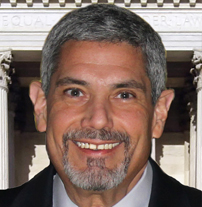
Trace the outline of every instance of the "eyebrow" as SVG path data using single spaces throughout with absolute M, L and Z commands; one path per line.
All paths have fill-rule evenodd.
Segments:
M 80 80 L 68 77 L 64 77 L 66 78 L 59 79 L 56 83 L 56 87 L 62 86 L 70 84 L 75 84 L 84 86 L 89 84 L 88 83 L 82 80 Z
M 146 89 L 145 85 L 144 85 L 141 83 L 135 80 L 128 80 L 130 81 L 125 81 L 120 83 L 114 84 L 111 86 L 116 89 L 119 88 L 129 88 L 140 89 L 145 93 L 146 93 Z
M 122 88 L 129 88 L 140 89 L 144 92 L 146 93 L 146 89 L 145 85 L 144 85 L 141 83 L 135 80 L 128 80 L 130 81 L 119 82 L 121 83 L 112 84 L 111 87 L 115 89 Z M 59 79 L 56 83 L 56 87 L 62 86 L 70 84 L 75 84 L 84 86 L 89 85 L 86 81 L 76 79 L 68 77 L 64 77 L 66 78 Z

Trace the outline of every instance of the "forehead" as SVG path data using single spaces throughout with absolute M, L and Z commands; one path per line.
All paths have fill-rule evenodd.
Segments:
M 115 43 L 101 42 L 79 41 L 68 41 L 63 45 L 61 49 L 59 62 L 56 74 L 58 75 L 57 79 L 63 78 L 66 76 L 73 76 L 73 78 L 77 78 L 82 79 L 87 74 L 96 76 L 100 79 L 112 81 L 112 76 L 120 82 L 118 79 L 123 79 L 123 81 L 129 79 L 133 78 L 141 82 L 145 82 L 145 80 L 150 83 L 146 73 L 144 59 L 141 52 L 140 48 L 135 48 L 127 43 L 123 42 L 114 44 Z
M 142 68 L 145 70 L 144 60 L 142 53 L 140 48 L 136 48 L 129 44 L 125 42 L 119 43 L 113 44 L 115 43 L 104 42 L 82 41 L 77 41 L 71 40 L 67 42 L 61 47 L 59 62 L 59 66 L 68 62 L 67 61 L 71 64 L 75 64 L 81 61 L 85 60 L 85 63 L 96 63 L 101 65 L 110 63 L 110 65 L 117 65 L 117 64 L 129 66 L 133 66 L 135 61 L 136 63 L 137 61 L 142 64 Z M 113 63 L 114 59 L 116 62 Z M 146 75 L 146 71 L 145 71 L 145 75 Z

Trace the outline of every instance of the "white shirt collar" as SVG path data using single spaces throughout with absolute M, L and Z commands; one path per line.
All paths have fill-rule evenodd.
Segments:
M 150 198 L 152 185 L 153 175 L 152 168 L 149 162 L 148 162 L 147 166 L 141 178 L 131 191 L 122 199 L 116 204 L 112 207 L 135 207 L 133 206 L 140 207 L 148 207 Z M 64 207 L 68 206 L 69 207 L 79 207 L 73 203 L 70 199 L 66 192 L 64 185 L 61 180 L 57 173 L 54 177 L 53 188 L 53 207 Z

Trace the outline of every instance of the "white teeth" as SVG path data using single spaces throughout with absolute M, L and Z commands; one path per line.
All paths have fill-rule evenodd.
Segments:
M 89 144 L 87 142 L 85 145 L 86 150 L 87 149 L 89 148 Z
M 97 146 L 93 144 L 90 144 L 89 148 L 95 150 L 96 150 Z
M 106 145 L 98 145 L 97 148 L 98 150 L 102 150 L 106 148 L 104 146 Z
M 119 143 L 115 143 L 111 145 L 113 145 L 113 147 L 115 147 L 119 145 Z
M 77 146 L 81 148 L 96 150 L 104 150 L 111 149 L 119 145 L 121 143 L 106 144 L 102 144 L 98 145 L 92 144 L 81 142 L 76 142 Z
M 109 148 L 109 144 L 105 144 L 105 149 L 108 149 Z
M 111 144 L 109 144 L 109 149 L 112 149 L 113 145 Z

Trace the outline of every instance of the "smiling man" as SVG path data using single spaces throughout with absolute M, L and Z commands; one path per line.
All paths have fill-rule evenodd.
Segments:
M 47 151 L 51 162 L 50 166 L 24 185 L 17 188 L 0 192 L 0 206 L 25 207 L 76 207 L 124 207 L 201 207 L 202 195 L 200 191 L 184 186 L 162 172 L 155 162 L 150 158 L 151 146 L 151 139 L 161 137 L 170 105 L 174 97 L 173 91 L 165 89 L 166 73 L 166 64 L 164 47 L 158 34 L 143 20 L 135 14 L 127 10 L 111 5 L 93 5 L 74 11 L 63 17 L 54 27 L 47 38 L 43 49 L 41 70 L 42 82 L 33 82 L 30 87 L 30 96 L 34 106 L 37 129 L 42 132 L 46 131 L 46 141 Z

